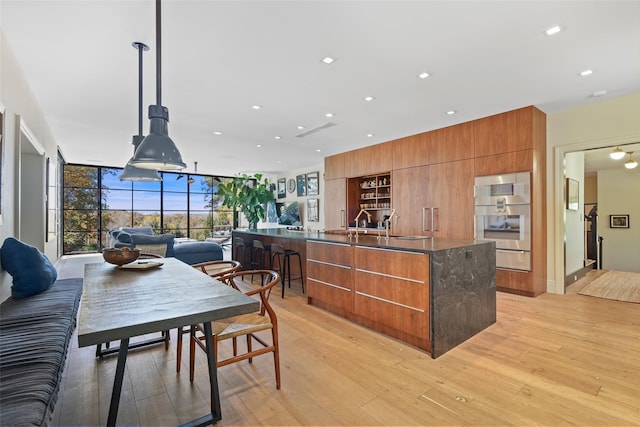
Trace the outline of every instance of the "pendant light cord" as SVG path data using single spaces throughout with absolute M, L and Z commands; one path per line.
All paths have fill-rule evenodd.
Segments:
M 156 0 L 156 85 L 157 105 L 160 106 L 162 105 L 161 83 L 161 0 Z
M 139 85 L 138 96 L 139 96 L 138 109 L 138 135 L 142 136 L 143 128 L 142 130 L 143 124 L 143 69 L 142 71 L 143 65 L 143 57 L 144 45 L 138 45 L 137 48 L 139 52 L 139 77 L 138 81 Z

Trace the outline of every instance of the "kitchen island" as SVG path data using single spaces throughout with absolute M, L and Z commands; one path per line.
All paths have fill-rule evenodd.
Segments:
M 405 236 L 385 238 L 376 234 L 361 234 L 356 238 L 354 234 L 290 230 L 278 228 L 233 231 L 234 237 L 242 237 L 248 245 L 256 238 L 266 246 L 274 242 L 298 250 L 306 262 L 303 267 L 309 303 L 430 352 L 432 357 L 436 358 L 496 322 L 495 242 L 433 239 L 422 236 Z

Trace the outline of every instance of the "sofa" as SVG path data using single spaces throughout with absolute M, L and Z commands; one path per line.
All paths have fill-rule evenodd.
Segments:
M 222 246 L 215 242 L 208 242 L 190 241 L 177 243 L 173 234 L 164 234 L 156 235 L 150 227 L 138 227 L 132 228 L 120 227 L 110 231 L 111 246 L 118 248 L 126 247 L 133 248 L 140 248 L 142 252 L 155 254 L 165 257 L 174 257 L 186 263 L 191 265 L 204 262 L 222 260 L 223 256 Z
M 50 421 L 60 386 L 61 376 L 67 355 L 69 343 L 76 325 L 76 319 L 82 288 L 82 278 L 57 279 L 57 271 L 47 258 L 34 247 L 12 238 L 7 238 L 0 249 L 0 257 L 3 267 L 12 277 L 11 296 L 0 304 L 0 422 L 3 426 L 20 425 L 46 426 Z

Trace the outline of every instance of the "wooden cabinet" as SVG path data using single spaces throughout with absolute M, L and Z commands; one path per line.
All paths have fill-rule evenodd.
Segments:
M 397 221 L 393 222 L 393 234 L 398 235 L 425 235 L 453 239 L 473 239 L 474 198 L 473 194 L 474 176 L 474 166 L 473 159 L 457 161 L 404 169 L 393 171 L 393 188 L 394 194 L 393 205 L 396 210 Z
M 347 182 L 345 177 L 337 179 L 325 180 L 324 184 L 325 200 L 324 207 L 325 229 L 330 230 L 346 229 L 348 224 L 347 213 Z
M 429 155 L 429 164 L 434 164 L 466 159 L 472 159 L 475 155 L 475 150 L 474 146 L 476 125 L 473 121 L 464 123 L 439 129 L 425 133 L 425 141 Z
M 543 112 L 532 106 L 530 106 L 476 120 L 475 156 L 477 157 L 494 155 L 503 153 L 526 150 L 534 148 L 537 129 L 541 120 L 546 122 L 546 117 Z
M 430 163 L 429 148 L 427 141 L 427 136 L 428 132 L 423 133 L 398 139 L 390 142 L 393 144 L 393 170 L 426 165 Z
M 330 156 L 326 157 L 324 161 L 324 179 L 329 180 L 341 178 L 345 178 L 345 159 L 346 155 L 343 153 Z
M 392 176 L 394 200 L 393 201 L 393 206 L 396 210 L 396 215 L 392 222 L 392 230 L 394 235 L 427 235 L 426 212 L 428 205 L 427 192 L 428 194 L 427 185 L 429 177 L 429 166 L 421 166 L 394 170 Z
M 360 210 L 364 209 L 371 214 L 371 223 L 375 224 L 379 221 L 383 221 L 385 215 L 390 215 L 391 211 L 392 201 L 391 173 L 385 173 L 348 179 L 348 193 L 347 197 L 348 203 L 347 214 L 348 222 L 353 223 Z M 362 216 L 361 219 L 366 219 Z
M 356 177 L 378 173 L 385 171 L 391 170 L 393 166 L 393 157 L 392 144 L 389 142 L 370 146 L 347 152 L 345 159 L 345 177 Z
M 532 166 L 533 150 L 523 150 L 489 156 L 479 157 L 475 159 L 474 167 L 476 176 L 481 176 L 505 174 L 532 171 Z
M 307 285 L 308 302 L 319 307 L 348 318 L 354 318 L 354 291 L 353 286 L 354 280 L 353 257 L 354 249 L 352 245 L 331 242 L 315 241 L 307 241 L 306 255 Z
M 427 202 L 427 207 L 432 210 L 426 218 L 427 228 L 433 237 L 437 237 L 458 240 L 472 240 L 474 236 L 474 196 L 473 192 L 474 182 L 474 159 L 456 161 L 430 165 L 426 184 Z
M 354 311 L 358 322 L 379 331 L 402 340 L 425 350 L 431 351 L 429 320 L 429 255 L 424 253 L 416 253 L 361 246 L 355 246 L 355 290 Z

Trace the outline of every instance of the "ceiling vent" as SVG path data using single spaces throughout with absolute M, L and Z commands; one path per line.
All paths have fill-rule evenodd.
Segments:
M 333 126 L 337 125 L 336 123 L 328 122 L 314 128 L 312 128 L 301 133 L 295 136 L 301 138 L 302 138 L 314 133 L 318 132 Z

